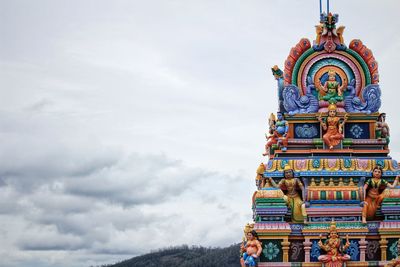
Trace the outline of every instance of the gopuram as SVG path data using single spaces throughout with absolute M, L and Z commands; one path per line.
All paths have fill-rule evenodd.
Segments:
M 316 37 L 312 44 L 308 39 L 301 39 L 291 50 L 284 64 L 283 72 L 277 65 L 272 68 L 272 73 L 277 81 L 278 112 L 269 116 L 264 155 L 266 160 L 258 166 L 255 180 L 257 189 L 252 196 L 253 222 L 245 225 L 240 260 L 241 266 L 323 266 L 327 267 L 358 266 L 400 266 L 399 248 L 400 228 L 400 193 L 399 180 L 400 168 L 398 162 L 388 155 L 390 138 L 389 125 L 385 122 L 386 114 L 381 112 L 381 90 L 379 84 L 378 65 L 371 50 L 360 40 L 352 40 L 348 45 L 344 41 L 344 26 L 337 26 L 339 15 L 328 13 L 321 13 L 320 24 L 316 26 Z

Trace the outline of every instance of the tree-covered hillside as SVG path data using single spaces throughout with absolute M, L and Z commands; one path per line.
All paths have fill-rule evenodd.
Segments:
M 106 265 L 103 267 L 179 267 L 235 267 L 239 266 L 239 248 L 240 244 L 236 244 L 225 248 L 211 248 L 197 247 L 181 246 L 168 248 L 133 258 L 122 262 L 110 265 Z

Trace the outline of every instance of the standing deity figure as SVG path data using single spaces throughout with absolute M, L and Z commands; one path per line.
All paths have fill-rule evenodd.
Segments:
M 390 141 L 390 134 L 389 127 L 385 120 L 386 120 L 386 113 L 381 113 L 378 118 L 377 122 L 375 124 L 375 130 L 376 138 L 379 139 L 386 139 L 386 145 L 388 145 Z
M 264 163 L 260 163 L 259 167 L 257 169 L 256 174 L 257 172 L 256 179 L 256 185 L 258 190 L 259 190 L 264 187 L 265 181 L 265 179 L 263 175 L 266 169 Z
M 384 179 L 382 179 L 383 170 L 381 166 L 378 165 L 374 167 L 372 174 L 372 178 L 370 178 L 365 182 L 364 189 L 364 197 L 365 195 L 364 206 L 362 212 L 362 222 L 365 223 L 369 220 L 374 220 L 375 216 L 377 210 L 380 206 L 385 196 L 384 191 L 387 187 L 392 188 L 396 187 L 399 182 L 399 174 L 395 179 L 394 183 L 392 185 Z
M 335 104 L 338 102 L 343 101 L 343 92 L 345 88 L 346 79 L 343 82 L 341 86 L 337 80 L 336 82 L 336 72 L 332 70 L 328 70 L 328 80 L 322 86 L 320 80 L 316 87 L 318 92 L 319 100 L 323 100 L 327 101 L 331 104 Z
M 255 230 L 252 230 L 246 233 L 247 242 L 242 242 L 241 246 L 241 250 L 243 253 L 242 257 L 240 261 L 242 267 L 253 266 L 257 266 L 257 262 L 259 257 L 260 257 L 262 250 L 261 242 L 258 240 L 258 236 Z
M 267 142 L 265 146 L 265 151 L 263 154 L 263 156 L 269 155 L 273 144 L 277 144 L 281 149 L 283 152 L 287 150 L 288 138 L 289 125 L 287 121 L 284 118 L 282 113 L 278 111 L 277 115 L 277 119 L 272 113 L 269 119 L 269 134 L 270 134 L 267 138 Z
M 303 201 L 305 198 L 305 190 L 303 184 L 299 179 L 294 177 L 294 171 L 288 166 L 286 166 L 284 172 L 284 177 L 277 185 L 272 178 L 269 178 L 269 182 L 271 183 L 274 188 L 279 188 L 285 192 L 284 200 L 292 212 L 291 217 L 293 222 L 302 222 L 307 223 L 307 215 L 304 202 Z M 300 196 L 299 191 L 301 191 L 302 197 Z
M 343 131 L 344 125 L 347 120 L 348 116 L 348 114 L 346 113 L 343 120 L 341 121 L 339 117 L 337 115 L 337 110 L 336 105 L 332 104 L 330 104 L 328 108 L 328 117 L 325 119 L 322 118 L 322 114 L 320 113 L 318 117 L 319 122 L 320 122 L 323 129 L 323 130 L 327 132 L 323 135 L 323 140 L 324 142 L 329 148 L 331 151 L 334 147 L 334 146 L 338 145 L 343 138 L 344 138 Z
M 326 255 L 322 255 L 318 257 L 318 260 L 323 263 L 325 267 L 340 267 L 344 266 L 344 262 L 349 261 L 351 257 L 347 254 L 344 253 L 350 245 L 349 239 L 346 235 L 346 241 L 345 245 L 342 245 L 342 240 L 340 239 L 336 229 L 336 223 L 332 222 L 330 226 L 330 232 L 327 239 L 324 244 L 321 239 L 322 239 L 322 235 L 320 235 L 320 240 L 317 245 L 327 253 Z

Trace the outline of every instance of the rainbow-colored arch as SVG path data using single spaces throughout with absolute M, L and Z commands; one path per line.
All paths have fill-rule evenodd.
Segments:
M 354 79 L 355 83 L 356 95 L 360 95 L 363 88 L 370 84 L 375 84 L 379 82 L 378 65 L 370 50 L 364 46 L 360 40 L 354 40 L 350 43 L 350 47 L 343 50 L 336 50 L 331 53 L 324 51 L 315 51 L 309 44 L 311 43 L 302 38 L 299 43 L 292 49 L 290 54 L 285 62 L 284 80 L 286 85 L 291 84 L 296 85 L 302 93 L 306 95 L 307 79 L 309 76 L 313 80 L 314 84 L 323 83 L 326 79 L 329 70 L 334 70 L 337 75 L 337 80 L 341 83 L 347 84 Z

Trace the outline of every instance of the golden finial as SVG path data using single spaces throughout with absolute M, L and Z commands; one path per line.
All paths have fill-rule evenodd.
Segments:
M 315 179 L 314 177 L 313 179 L 312 177 L 310 186 L 316 186 Z

